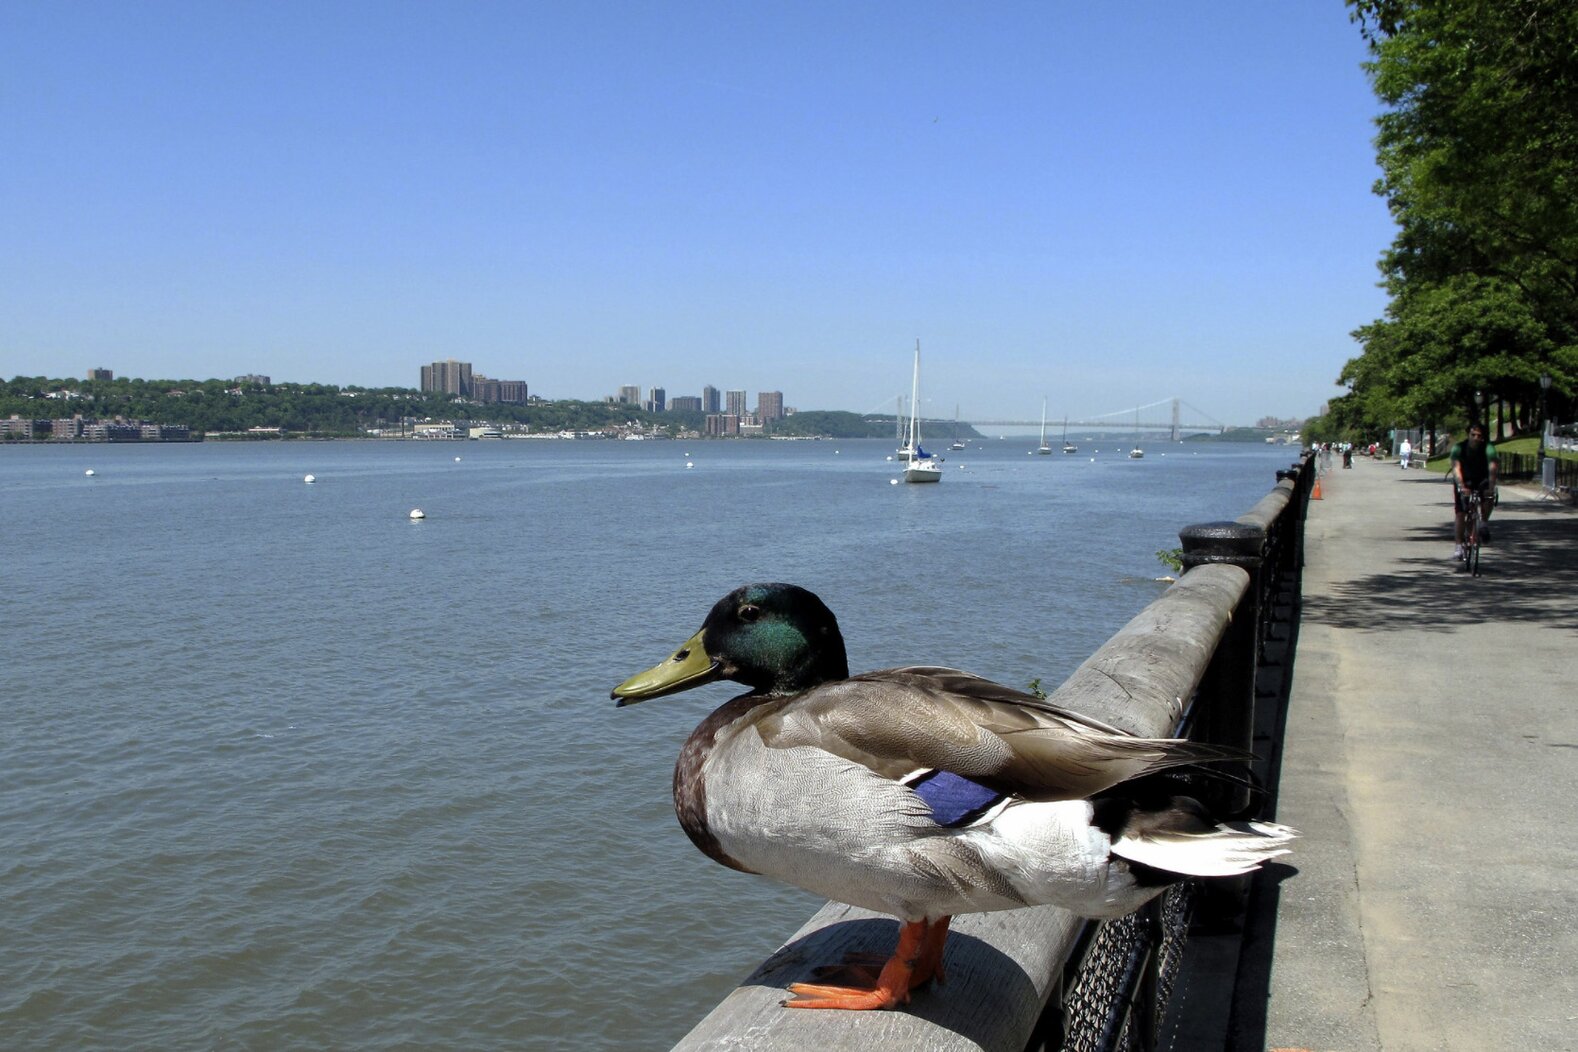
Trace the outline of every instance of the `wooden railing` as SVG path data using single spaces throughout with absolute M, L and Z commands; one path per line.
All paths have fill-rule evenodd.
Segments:
M 1204 893 L 1188 881 L 1130 917 L 1098 924 L 1051 906 L 955 917 L 947 949 L 945 986 L 920 994 L 900 1011 L 855 1013 L 792 1011 L 781 1007 L 789 983 L 813 980 L 812 969 L 855 953 L 888 955 L 897 937 L 894 919 L 830 902 L 679 1042 L 677 1049 L 838 1049 L 1019 1050 L 1152 1048 L 1179 968 L 1188 927 L 1198 911 L 1229 918 L 1242 907 L 1243 885 Z M 1290 625 L 1296 626 L 1305 511 L 1315 471 L 1308 456 L 1279 477 L 1277 487 L 1238 520 L 1191 526 L 1182 531 L 1184 570 L 1180 579 L 1104 644 L 1049 698 L 1052 702 L 1143 736 L 1189 735 L 1251 751 L 1256 744 L 1256 711 L 1270 693 L 1285 689 Z M 1243 811 L 1251 804 L 1249 789 L 1229 783 L 1212 801 L 1220 810 Z

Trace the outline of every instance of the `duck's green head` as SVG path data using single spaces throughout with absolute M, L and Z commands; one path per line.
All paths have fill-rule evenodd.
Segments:
M 797 693 L 822 683 L 849 677 L 845 646 L 834 615 L 814 593 L 790 584 L 766 583 L 742 586 L 723 598 L 711 609 L 701 629 L 665 661 L 615 687 L 611 695 L 621 706 L 685 690 L 720 679 L 729 679 L 752 687 L 754 693 L 776 695 Z

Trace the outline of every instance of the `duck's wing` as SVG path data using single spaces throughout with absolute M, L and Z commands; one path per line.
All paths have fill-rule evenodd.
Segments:
M 1051 706 L 1034 697 L 957 670 L 916 666 L 868 673 L 815 687 L 756 723 L 756 729 L 769 748 L 814 747 L 861 765 L 890 779 L 905 780 L 922 771 L 946 770 L 997 790 L 1037 800 L 1080 799 L 1140 775 L 1186 764 L 1239 758 L 1236 752 L 1185 740 L 1139 738 Z
M 914 684 L 925 689 L 938 689 L 961 696 L 1044 712 L 1068 723 L 1105 733 L 1132 737 L 1128 732 L 1092 717 L 1054 704 L 1043 697 L 1024 692 L 962 670 L 949 667 L 916 665 L 875 671 L 850 677 L 858 681 Z

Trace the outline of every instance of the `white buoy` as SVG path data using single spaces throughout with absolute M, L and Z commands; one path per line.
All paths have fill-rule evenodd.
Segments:
M 85 476 L 90 477 L 95 475 L 95 470 L 90 468 L 85 471 Z
M 687 461 L 686 466 L 687 469 L 692 469 L 694 466 L 693 462 Z
M 417 509 L 413 509 L 409 514 L 409 518 L 412 520 L 420 520 L 425 519 L 425 513 L 419 508 Z
M 890 485 L 897 485 L 898 483 L 898 479 L 890 479 Z
M 308 484 L 315 483 L 316 479 L 315 476 L 311 474 L 304 475 L 304 482 Z
M 461 462 L 462 457 L 461 459 L 460 455 L 453 458 L 456 463 Z

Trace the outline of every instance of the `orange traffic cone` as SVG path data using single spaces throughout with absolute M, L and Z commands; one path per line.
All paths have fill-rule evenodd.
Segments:
M 1320 479 L 1316 479 L 1311 495 L 1311 499 L 1316 500 L 1321 500 L 1323 499 Z

